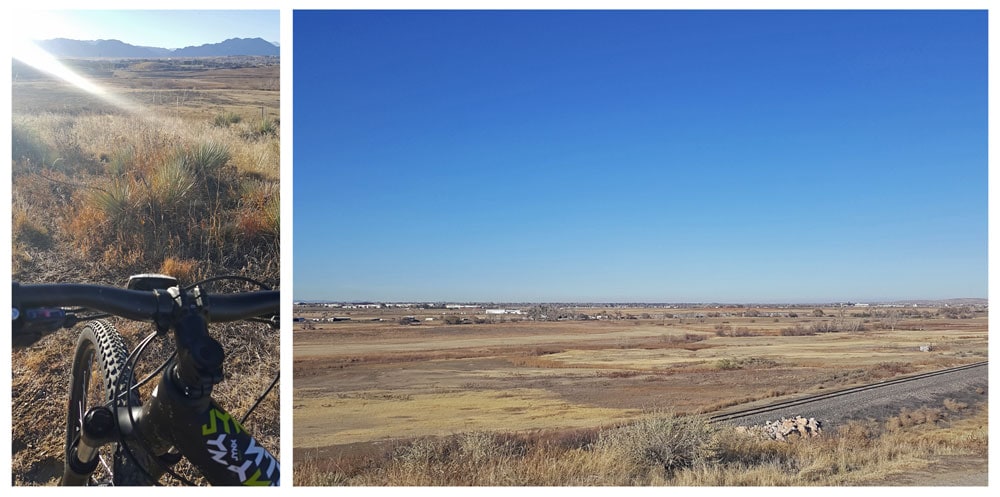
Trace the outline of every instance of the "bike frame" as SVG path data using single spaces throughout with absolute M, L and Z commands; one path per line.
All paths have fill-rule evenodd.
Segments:
M 177 357 L 164 371 L 150 400 L 142 406 L 119 414 L 117 423 L 128 428 L 123 433 L 131 433 L 148 445 L 150 453 L 163 457 L 172 446 L 198 468 L 212 485 L 236 485 L 267 486 L 280 484 L 280 470 L 278 462 L 242 425 L 211 398 L 212 385 L 221 380 L 222 347 L 207 334 L 207 323 L 194 313 L 191 317 L 181 320 L 175 330 L 177 336 L 198 336 L 182 348 L 179 340 Z
M 174 447 L 196 467 L 212 485 L 242 485 L 265 486 L 279 484 L 280 472 L 278 461 L 233 417 L 206 394 L 190 395 L 172 374 L 173 367 L 168 367 L 164 372 L 150 400 L 142 406 L 118 414 L 118 424 L 127 439 L 137 439 L 148 445 L 150 453 L 158 457 L 165 456 L 169 448 Z

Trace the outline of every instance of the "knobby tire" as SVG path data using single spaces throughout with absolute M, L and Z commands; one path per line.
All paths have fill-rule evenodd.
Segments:
M 81 429 L 81 419 L 89 408 L 103 403 L 115 411 L 115 407 L 126 409 L 140 404 L 136 392 L 123 394 L 127 386 L 119 386 L 120 398 L 114 401 L 116 385 L 128 374 L 126 363 L 128 350 L 122 337 L 111 323 L 101 320 L 88 323 L 83 329 L 79 337 L 72 366 L 69 405 L 67 419 L 66 458 L 72 457 L 71 448 Z M 152 484 L 135 462 L 124 453 L 119 441 L 115 440 L 101 448 L 99 456 L 102 460 L 87 484 L 124 486 Z M 134 453 L 141 453 L 137 446 L 131 446 Z

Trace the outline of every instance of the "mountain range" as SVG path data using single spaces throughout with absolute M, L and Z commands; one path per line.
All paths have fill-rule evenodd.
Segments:
M 39 47 L 56 57 L 69 58 L 147 58 L 245 56 L 280 56 L 280 50 L 277 45 L 259 38 L 232 38 L 219 43 L 207 44 L 176 49 L 136 46 L 117 40 L 100 40 L 86 41 L 58 38 L 35 42 Z

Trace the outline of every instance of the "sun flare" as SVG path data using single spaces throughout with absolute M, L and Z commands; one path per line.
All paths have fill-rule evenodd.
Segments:
M 43 50 L 30 40 L 18 40 L 14 46 L 13 57 L 39 70 L 53 75 L 91 94 L 104 98 L 110 98 L 106 90 L 74 72 L 49 53 Z
M 47 73 L 60 79 L 87 93 L 97 97 L 111 104 L 124 110 L 134 110 L 135 106 L 112 94 L 86 77 L 79 75 L 51 54 L 44 50 L 36 44 L 33 38 L 40 34 L 38 26 L 61 22 L 58 17 L 46 16 L 38 11 L 24 16 L 23 23 L 13 23 L 15 30 L 12 36 L 12 57 L 17 60 L 43 72 Z

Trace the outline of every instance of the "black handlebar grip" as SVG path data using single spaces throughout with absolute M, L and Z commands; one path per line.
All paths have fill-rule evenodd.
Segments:
M 209 294 L 206 299 L 209 322 L 236 321 L 253 317 L 273 315 L 279 314 L 280 306 L 280 291 L 275 290 L 228 294 Z
M 45 307 L 50 306 L 63 307 L 80 306 L 112 314 L 132 320 L 150 322 L 158 313 L 170 310 L 169 296 L 163 295 L 158 297 L 155 292 L 130 290 L 100 285 L 64 283 L 56 284 L 21 285 L 15 290 L 19 296 L 20 305 L 19 310 L 35 307 Z

